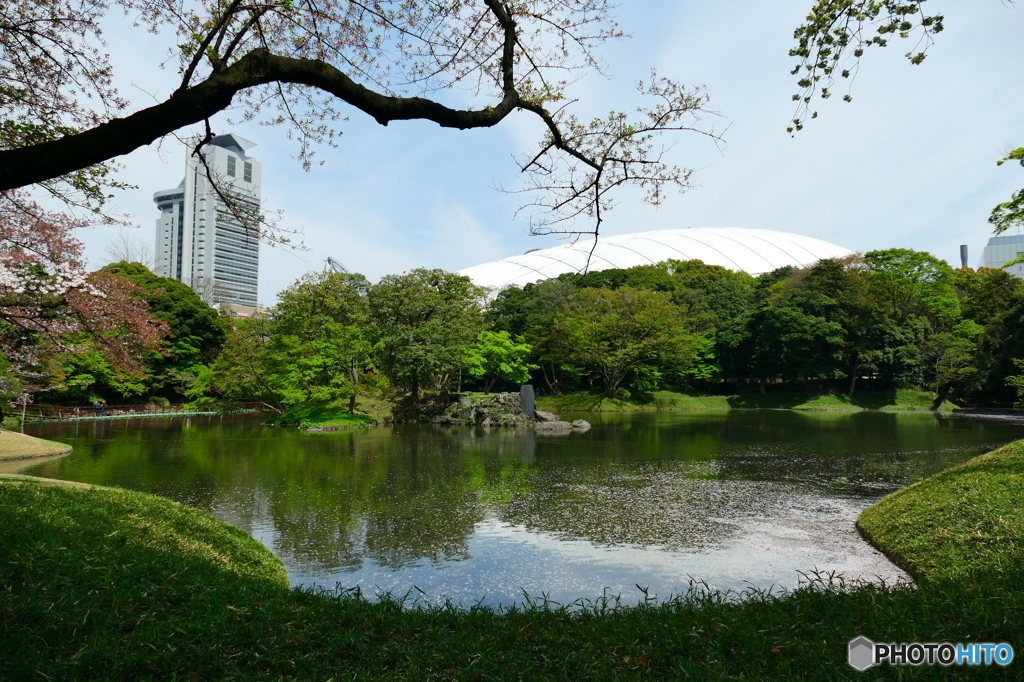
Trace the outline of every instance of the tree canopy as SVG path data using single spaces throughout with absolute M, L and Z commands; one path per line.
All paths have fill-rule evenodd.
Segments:
M 674 130 L 697 130 L 707 103 L 706 92 L 655 74 L 639 85 L 651 101 L 632 117 L 618 112 L 585 123 L 573 116 L 564 89 L 586 71 L 603 71 L 597 51 L 603 42 L 624 36 L 613 19 L 610 0 L 474 0 L 463 2 L 392 0 L 370 3 L 341 0 L 272 0 L 254 5 L 237 0 L 202 0 L 184 5 L 172 0 L 11 0 L 0 8 L 0 192 L 38 184 L 53 193 L 95 206 L 106 198 L 111 160 L 192 124 L 204 123 L 210 140 L 212 116 L 238 104 L 246 117 L 286 126 L 299 141 L 299 157 L 308 165 L 316 143 L 330 142 L 337 133 L 336 124 L 354 109 L 381 123 L 419 119 L 458 130 L 494 126 L 517 110 L 539 118 L 546 132 L 537 149 L 524 153 L 521 163 L 529 188 L 543 192 L 532 202 L 539 230 L 584 216 L 598 222 L 612 203 L 606 192 L 628 182 L 646 189 L 648 201 L 659 203 L 668 189 L 687 187 L 690 171 L 664 163 L 656 134 Z M 176 60 L 180 78 L 176 91 L 145 109 L 133 110 L 113 86 L 114 67 L 103 50 L 101 27 L 109 11 L 120 10 L 142 30 L 179 36 Z M 445 102 L 465 102 L 465 97 L 445 94 L 456 89 L 470 90 L 472 104 L 462 107 Z

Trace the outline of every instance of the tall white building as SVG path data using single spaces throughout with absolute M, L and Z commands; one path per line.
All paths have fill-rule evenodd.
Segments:
M 980 267 L 1003 269 L 1015 277 L 1024 278 L 1024 263 L 1020 263 L 1004 268 L 1004 264 L 1015 259 L 1019 256 L 1024 255 L 1024 234 L 991 237 L 983 251 L 981 260 Z
M 156 274 L 180 280 L 199 290 L 212 292 L 216 302 L 257 306 L 259 257 L 259 240 L 257 232 L 243 225 L 214 188 L 202 161 L 189 153 L 184 179 L 178 187 L 154 193 L 154 200 L 161 212 L 156 224 Z M 260 208 L 262 164 L 247 153 L 255 144 L 236 135 L 229 134 L 215 137 L 201 149 L 211 176 L 217 179 L 221 192 L 230 196 L 234 205 L 255 212 Z

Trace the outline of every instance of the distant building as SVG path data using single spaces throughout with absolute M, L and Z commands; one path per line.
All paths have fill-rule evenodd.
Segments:
M 245 318 L 249 318 L 256 314 L 264 314 L 268 311 L 264 308 L 237 304 L 226 303 L 221 305 L 221 310 L 232 317 Z
M 979 267 L 1003 269 L 1015 277 L 1024 278 L 1024 263 L 1019 263 L 1005 268 L 1004 265 L 1020 256 L 1024 256 L 1024 234 L 991 237 L 983 251 Z
M 213 292 L 214 302 L 256 307 L 258 294 L 259 240 L 257 232 L 244 226 L 214 188 L 200 159 L 189 154 L 184 179 L 178 187 L 154 193 L 154 200 L 161 212 L 156 224 L 156 274 L 177 279 L 195 288 Z M 256 144 L 229 133 L 215 137 L 201 150 L 213 177 L 217 179 L 222 193 L 229 195 L 233 204 L 247 211 L 258 211 L 261 197 L 261 163 L 246 153 Z

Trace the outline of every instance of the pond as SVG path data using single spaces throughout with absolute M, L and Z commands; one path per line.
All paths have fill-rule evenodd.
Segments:
M 431 601 L 506 605 L 532 598 L 572 604 L 620 594 L 623 603 L 681 593 L 693 579 L 719 589 L 792 589 L 810 570 L 839 571 L 847 578 L 899 579 L 901 573 L 860 539 L 852 525 L 859 511 L 890 492 L 1024 435 L 1024 423 L 1017 419 L 914 413 L 821 413 L 766 410 L 584 414 L 595 426 L 587 433 L 544 435 L 531 431 L 402 424 L 369 430 L 316 434 L 260 425 L 258 416 L 120 419 L 30 425 L 29 434 L 72 444 L 73 455 L 26 468 L 24 473 L 145 491 L 195 506 L 248 531 L 284 561 L 293 584 L 362 589 L 365 594 L 389 591 Z

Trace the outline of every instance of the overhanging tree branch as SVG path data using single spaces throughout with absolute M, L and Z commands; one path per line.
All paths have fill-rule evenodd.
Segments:
M 479 110 L 457 110 L 423 97 L 394 97 L 373 91 L 357 83 L 332 65 L 320 60 L 294 58 L 273 54 L 267 49 L 256 49 L 194 86 L 180 90 L 163 102 L 123 118 L 117 118 L 88 130 L 55 140 L 16 149 L 0 151 L 0 191 L 10 190 L 51 179 L 128 153 L 185 126 L 200 122 L 227 108 L 236 94 L 245 89 L 274 82 L 311 86 L 324 91 L 371 116 L 382 125 L 399 120 L 429 120 L 443 127 L 463 129 L 495 126 L 520 104 L 520 97 L 514 89 L 505 92 L 503 99 L 494 106 Z

